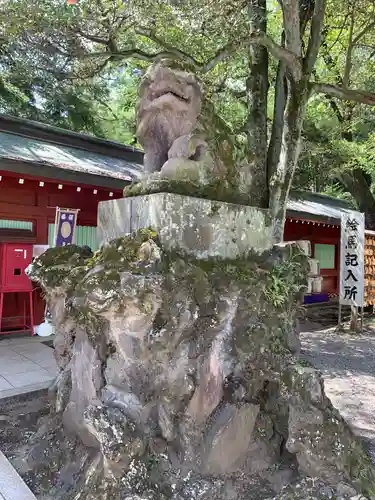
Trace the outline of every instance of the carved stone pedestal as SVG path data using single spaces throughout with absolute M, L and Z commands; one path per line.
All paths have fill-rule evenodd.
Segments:
M 179 251 L 197 258 L 219 257 L 233 259 L 252 252 L 261 253 L 272 248 L 272 228 L 271 219 L 268 211 L 244 205 L 239 205 L 167 193 L 158 193 L 138 197 L 113 200 L 99 203 L 98 212 L 98 238 L 100 243 L 112 240 L 143 228 L 151 228 L 156 231 L 162 247 L 168 251 Z
M 296 345 L 295 322 L 306 279 L 306 259 L 291 244 L 272 248 L 271 231 L 267 211 L 168 194 L 161 194 L 102 203 L 99 209 L 99 233 L 105 245 L 89 260 L 77 246 L 49 250 L 30 266 L 29 275 L 43 286 L 56 327 L 56 356 L 61 370 L 53 391 L 53 412 L 31 443 L 27 458 L 28 467 L 58 471 L 58 483 L 47 493 L 53 499 L 163 500 L 239 500 L 277 498 L 319 498 L 322 491 L 370 492 L 373 484 L 372 462 L 325 395 L 320 374 L 296 360 L 291 351 Z

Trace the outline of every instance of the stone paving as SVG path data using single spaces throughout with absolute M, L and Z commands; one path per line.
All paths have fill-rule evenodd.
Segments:
M 0 338 L 0 399 L 5 398 L 46 388 L 50 385 L 57 372 L 57 365 L 53 355 L 53 349 L 42 343 L 47 339 L 38 337 L 28 337 L 14 338 L 9 336 Z M 1 451 L 0 452 L 0 500 L 36 500 L 36 498 Z
M 53 354 L 53 349 L 42 343 L 45 339 L 40 337 L 30 337 L 14 338 L 8 336 L 0 340 L 0 398 L 8 397 L 48 387 L 56 375 L 57 367 Z
M 10 463 L 4 455 L 0 451 L 0 500 L 37 500 L 34 495 L 24 482 Z
M 302 355 L 321 371 L 324 378 L 327 395 L 352 427 L 355 432 L 370 441 L 372 450 L 375 444 L 375 329 L 369 329 L 362 335 L 336 334 L 333 329 L 305 332 L 301 334 L 302 348 Z

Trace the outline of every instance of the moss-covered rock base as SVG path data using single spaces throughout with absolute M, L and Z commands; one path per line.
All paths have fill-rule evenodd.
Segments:
M 349 498 L 362 493 L 368 497 L 374 494 L 373 464 L 362 446 L 324 394 L 322 379 L 314 369 L 298 361 L 297 317 L 306 279 L 306 259 L 293 244 L 277 247 L 260 255 L 229 260 L 217 258 L 197 259 L 164 249 L 153 230 L 143 230 L 110 242 L 89 258 L 76 246 L 49 250 L 30 266 L 29 275 L 43 286 L 56 326 L 55 352 L 61 370 L 51 393 L 54 409 L 26 451 L 25 462 L 29 467 L 55 474 L 55 485 L 47 487 L 43 499 L 72 500 L 233 500 Z

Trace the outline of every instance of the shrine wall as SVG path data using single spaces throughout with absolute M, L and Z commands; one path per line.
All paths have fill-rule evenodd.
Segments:
M 312 257 L 321 261 L 321 265 L 320 274 L 323 278 L 322 285 L 322 292 L 329 294 L 331 298 L 337 295 L 339 291 L 340 250 L 340 226 L 323 222 L 301 219 L 291 218 L 287 218 L 285 225 L 284 236 L 284 241 L 290 241 L 307 240 L 311 241 L 312 251 Z
M 116 191 L 94 186 L 82 185 L 51 179 L 28 176 L 0 170 L 0 240 L 25 241 L 43 245 L 49 243 L 49 234 L 51 226 L 54 222 L 56 206 L 67 208 L 79 208 L 78 226 L 96 227 L 97 221 L 97 206 L 99 201 L 122 197 L 121 189 Z M 17 294 L 8 293 L 4 299 L 4 327 L 17 327 L 19 322 L 20 310 L 23 306 L 22 298 Z M 34 308 L 35 324 L 39 324 L 43 320 L 44 310 L 44 302 L 38 289 L 34 293 Z

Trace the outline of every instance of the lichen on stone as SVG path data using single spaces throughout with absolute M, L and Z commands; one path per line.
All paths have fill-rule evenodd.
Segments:
M 78 282 L 80 278 L 86 274 L 88 267 L 87 251 L 76 245 L 70 245 L 62 247 L 50 248 L 30 264 L 26 271 L 29 277 L 34 281 L 39 282 L 46 290 L 48 287 L 55 288 L 70 288 L 74 283 Z
M 324 490 L 336 494 L 341 483 L 363 494 L 372 495 L 375 482 L 373 465 L 367 453 L 325 396 L 319 372 L 295 358 L 295 345 L 298 341 L 295 325 L 306 280 L 306 259 L 295 246 L 280 246 L 260 255 L 249 253 L 235 260 L 215 258 L 200 259 L 162 248 L 154 231 L 148 228 L 108 243 L 89 259 L 74 248 L 53 251 L 35 260 L 29 274 L 43 286 L 48 300 L 54 301 L 58 291 L 63 294 L 63 306 L 51 308 L 57 316 L 56 351 L 61 373 L 55 399 L 56 413 L 77 439 L 75 450 L 79 457 L 85 456 L 75 480 L 70 475 L 72 497 L 82 500 L 136 498 L 160 500 L 201 498 L 205 500 L 264 500 L 270 498 L 317 498 Z M 309 476 L 319 478 L 316 487 L 310 484 Z M 57 445 L 52 438 L 45 441 L 48 448 Z M 304 496 L 295 496 L 305 487 Z M 63 274 L 54 276 L 57 267 Z

